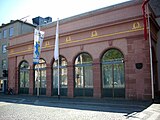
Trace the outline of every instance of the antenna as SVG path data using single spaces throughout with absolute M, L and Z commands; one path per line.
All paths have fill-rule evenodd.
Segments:
M 27 18 L 31 15 L 27 15 L 29 16 L 26 16 L 20 19 L 21 21 L 26 22 L 28 20 L 24 18 Z M 22 20 L 25 19 L 24 21 Z

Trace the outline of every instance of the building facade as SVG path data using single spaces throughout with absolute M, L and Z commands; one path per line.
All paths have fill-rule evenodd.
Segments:
M 0 49 L 1 47 L 0 52 L 0 92 L 5 92 L 5 91 L 7 88 L 7 82 L 8 66 L 8 52 L 7 48 L 9 45 L 9 43 L 10 39 L 16 36 L 18 36 L 22 34 L 25 34 L 29 32 L 33 31 L 33 29 L 35 26 L 31 24 L 27 23 L 24 22 L 19 20 L 14 20 L 16 21 L 11 20 L 10 23 L 4 24 L 3 23 L 0 27 Z
M 152 8 L 156 15 L 156 20 L 160 27 L 160 1 L 158 0 L 150 0 L 150 4 Z M 157 49 L 157 53 L 158 61 L 160 60 L 160 30 L 158 33 Z M 158 68 L 158 78 L 160 81 L 160 62 L 157 62 Z M 160 87 L 160 83 L 159 81 L 159 85 Z
M 155 14 L 150 10 L 150 24 L 152 48 L 154 91 L 152 89 L 151 74 L 150 49 L 149 40 L 144 40 L 144 33 L 142 9 L 141 10 L 142 0 L 137 1 L 131 1 L 116 5 L 89 12 L 75 16 L 66 19 L 60 20 L 59 31 L 60 65 L 60 95 L 68 97 L 89 97 L 100 98 L 104 97 L 111 98 L 140 99 L 146 100 L 147 99 L 152 99 L 152 92 L 155 92 L 154 96 L 158 96 L 159 88 L 160 88 L 158 79 L 157 58 L 157 43 L 158 39 L 157 34 L 159 27 L 155 20 Z M 41 28 L 41 30 L 45 32 L 45 36 L 42 48 L 40 62 L 36 65 L 33 64 L 33 33 L 22 35 L 15 37 L 10 40 L 10 46 L 8 47 L 9 53 L 9 71 L 8 81 L 9 87 L 14 90 L 15 94 L 24 94 L 37 95 L 37 86 L 39 86 L 40 95 L 57 96 L 58 81 L 57 80 L 57 63 L 54 59 L 53 55 L 55 38 L 56 22 L 54 22 Z

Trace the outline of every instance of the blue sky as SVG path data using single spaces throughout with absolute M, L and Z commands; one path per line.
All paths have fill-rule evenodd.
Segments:
M 11 21 L 9 20 L 15 20 L 20 19 L 26 17 L 26 18 L 22 20 L 27 20 L 27 22 L 32 22 L 32 18 L 39 16 L 44 17 L 48 17 L 48 16 L 52 17 L 52 20 L 56 22 L 57 18 L 61 19 L 65 18 L 79 14 L 93 10 L 119 3 L 127 1 L 130 1 L 128 0 L 0 0 L 0 27 L 2 23 L 7 23 Z

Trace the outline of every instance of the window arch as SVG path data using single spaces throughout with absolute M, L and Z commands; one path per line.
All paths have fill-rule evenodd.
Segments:
M 28 94 L 29 92 L 29 71 L 30 67 L 27 61 L 22 61 L 19 66 L 19 93 L 22 94 Z
M 38 69 L 38 66 L 41 70 L 42 68 L 45 69 L 46 68 L 46 64 L 45 60 L 41 58 L 40 60 L 39 58 L 39 64 L 37 64 L 35 65 L 35 69 Z
M 104 54 L 102 58 L 102 62 L 116 61 L 120 61 L 124 59 L 122 58 L 124 58 L 122 53 L 117 49 L 112 49 L 114 48 L 110 49 L 106 52 Z
M 34 88 L 34 94 L 37 94 L 37 88 L 39 88 L 39 94 L 41 95 L 45 95 L 46 93 L 46 64 L 45 60 L 41 58 L 40 60 L 39 58 L 39 64 L 36 64 L 34 68 L 35 70 L 35 82 L 34 86 L 35 90 Z M 39 81 L 38 79 L 39 77 Z
M 65 57 L 61 56 L 59 58 L 59 71 L 60 77 L 59 75 L 60 83 L 60 95 L 63 96 L 67 96 L 68 81 L 67 78 L 67 61 Z M 54 61 L 53 66 L 53 95 L 58 95 L 58 61 Z
M 101 60 L 102 64 L 102 80 L 103 96 L 106 97 L 125 97 L 125 88 L 124 71 L 124 65 L 123 61 L 124 57 L 122 53 L 122 52 L 117 49 L 111 48 L 113 49 L 110 49 L 103 54 L 105 55 L 103 55 Z
M 78 55 L 75 60 L 75 69 L 74 67 L 75 73 L 75 96 L 93 96 L 93 70 L 92 65 L 93 61 L 91 56 L 87 53 L 82 53 Z

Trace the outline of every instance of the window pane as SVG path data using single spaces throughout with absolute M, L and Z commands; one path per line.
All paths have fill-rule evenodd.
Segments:
M 2 52 L 5 53 L 6 53 L 6 45 L 2 45 Z
M 4 90 L 3 89 L 3 80 L 0 80 L 0 91 Z
M 39 81 L 38 78 L 38 72 L 39 71 L 35 70 L 35 88 L 37 88 L 37 81 Z
M 61 78 L 60 76 L 61 84 L 62 89 L 63 88 L 67 88 L 67 68 L 62 68 L 61 70 L 60 68 Z
M 75 65 L 80 64 L 88 63 L 92 63 L 92 59 L 90 55 L 86 53 L 83 53 L 81 54 L 77 57 L 75 61 Z
M 67 68 L 60 68 L 60 79 L 59 77 L 60 83 L 60 87 L 63 88 L 67 88 Z M 58 69 L 56 68 L 54 68 L 53 73 L 53 88 L 58 88 Z
M 85 88 L 93 88 L 93 77 L 92 66 L 83 67 L 86 69 L 84 69 L 85 77 Z
M 58 69 L 55 68 L 53 71 L 53 88 L 58 88 Z
M 103 65 L 102 67 L 102 71 L 103 75 L 102 73 L 103 77 L 103 88 L 112 88 L 113 84 L 112 86 L 113 82 L 113 78 L 112 69 L 112 64 L 108 64 L 110 65 Z
M 123 57 L 122 53 L 118 50 L 114 49 L 111 49 L 107 51 L 104 55 L 102 59 L 102 62 L 109 61 L 115 60 L 114 61 L 123 59 Z
M 88 88 L 92 88 L 93 86 L 93 77 L 92 66 L 88 66 L 84 67 L 76 67 L 75 70 L 76 75 L 75 78 L 75 87 L 78 88 L 85 88 L 83 87 Z
M 46 88 L 46 64 L 45 60 L 41 59 L 39 59 L 39 64 L 36 64 L 35 67 L 35 88 L 37 88 L 37 81 L 39 81 L 39 85 L 40 88 Z M 38 67 L 39 69 L 39 80 L 38 79 Z
M 42 68 L 46 68 L 46 62 L 42 59 L 40 59 L 39 62 L 40 63 L 35 65 L 35 69 L 39 68 L 37 67 Z
M 29 88 L 29 71 L 26 71 L 25 74 L 25 87 L 28 88 Z
M 25 61 L 23 61 L 20 66 L 20 88 L 29 88 L 29 64 Z
M 0 31 L 0 39 L 2 39 L 2 33 Z
M 83 82 L 84 80 L 83 71 L 83 67 L 75 67 L 75 75 L 76 73 L 75 78 L 75 87 L 78 88 L 83 88 L 84 84 Z
M 41 70 L 40 68 L 39 73 L 39 81 L 38 78 L 38 72 L 39 71 L 35 70 L 35 88 L 37 88 L 37 79 L 39 82 L 39 87 L 42 88 L 46 88 L 47 84 L 46 86 L 46 70 Z
M 5 69 L 6 67 L 6 60 L 2 60 L 2 68 Z
M 27 62 L 23 61 L 20 66 L 20 69 L 29 69 L 29 64 Z
M 67 88 L 67 83 L 68 85 L 67 78 L 67 63 L 66 59 L 62 56 L 60 56 L 59 64 L 60 64 L 59 72 L 60 76 L 59 77 L 60 83 L 60 87 L 63 88 Z M 57 67 L 58 63 L 56 60 L 53 65 L 53 88 L 58 88 L 58 67 L 57 69 L 58 65 Z
M 35 88 L 37 88 L 38 72 L 38 66 L 39 68 L 39 87 L 42 88 L 46 88 L 46 64 L 45 60 L 41 59 L 39 60 L 39 64 L 36 64 L 35 67 Z
M 93 78 L 92 63 L 92 58 L 89 54 L 85 53 L 80 54 L 76 59 L 75 62 L 75 87 L 78 88 L 92 88 L 93 86 Z
M 23 88 L 24 86 L 24 72 L 21 71 L 20 74 L 20 87 Z
M 7 38 L 7 30 L 4 30 L 3 33 L 3 38 Z
M 125 87 L 124 84 L 124 68 L 123 64 L 114 64 L 114 87 L 119 88 L 124 88 Z
M 10 37 L 13 36 L 14 30 L 12 26 L 9 30 L 9 35 Z
M 67 62 L 65 58 L 61 56 L 60 57 L 59 62 L 60 66 L 67 66 Z M 53 67 L 57 67 L 58 63 L 56 60 L 53 65 Z
M 40 83 L 40 87 L 42 88 L 46 88 L 46 70 L 43 70 L 39 73 L 41 74 L 40 80 L 41 78 Z

